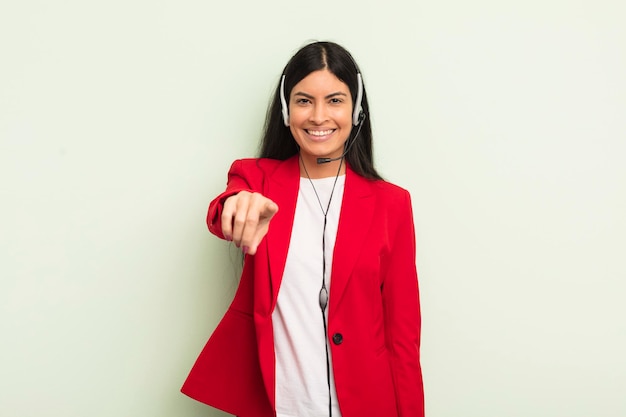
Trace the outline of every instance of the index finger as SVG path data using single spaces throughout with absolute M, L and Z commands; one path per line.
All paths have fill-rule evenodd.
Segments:
M 267 199 L 260 214 L 260 217 L 270 220 L 278 211 L 278 205 L 271 200 Z

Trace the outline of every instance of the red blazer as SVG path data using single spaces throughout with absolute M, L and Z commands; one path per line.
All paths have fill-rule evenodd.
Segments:
M 343 417 L 420 417 L 424 415 L 422 378 L 419 357 L 420 331 L 421 324 L 415 256 L 414 226 L 409 192 L 381 180 L 367 180 L 348 168 L 333 258 L 328 315 L 328 335 L 338 400 Z M 241 417 L 270 417 L 275 415 L 275 364 L 272 317 L 286 261 L 300 180 L 298 157 L 283 161 L 264 159 L 235 160 L 229 172 L 227 189 L 210 204 L 207 221 L 211 232 L 223 239 L 220 218 L 223 201 L 229 196 L 242 190 L 259 192 L 276 203 L 280 209 L 271 221 L 269 230 L 254 256 L 246 256 L 241 278 L 234 300 L 199 356 L 182 388 L 182 392 L 197 400 Z

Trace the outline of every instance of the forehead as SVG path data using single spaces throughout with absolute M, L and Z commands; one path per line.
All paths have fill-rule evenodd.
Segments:
M 292 95 L 299 92 L 314 93 L 318 92 L 324 94 L 330 92 L 343 92 L 349 95 L 349 87 L 332 73 L 326 69 L 315 71 L 309 74 L 296 84 L 292 90 Z

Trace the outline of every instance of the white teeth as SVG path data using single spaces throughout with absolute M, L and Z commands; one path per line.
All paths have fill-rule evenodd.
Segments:
M 307 131 L 310 135 L 317 136 L 323 136 L 331 134 L 333 131 L 334 130 L 317 131 L 311 130 L 307 130 Z

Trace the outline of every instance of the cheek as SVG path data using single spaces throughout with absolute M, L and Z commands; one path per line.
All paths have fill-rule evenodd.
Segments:
M 289 115 L 290 125 L 297 127 L 307 121 L 308 117 L 308 113 L 306 109 L 295 107 L 290 107 L 289 111 Z
M 301 145 L 301 141 L 299 137 L 299 132 L 295 129 L 294 124 L 290 119 L 290 126 L 289 128 L 292 136 L 298 145 Z
M 350 130 L 352 127 L 352 112 L 347 110 L 341 110 L 336 113 L 334 117 L 335 121 L 344 129 Z

